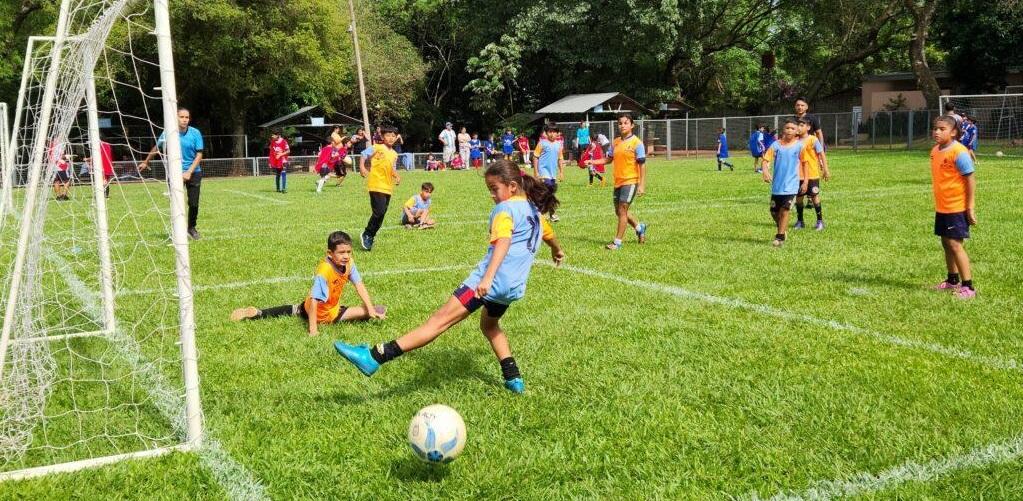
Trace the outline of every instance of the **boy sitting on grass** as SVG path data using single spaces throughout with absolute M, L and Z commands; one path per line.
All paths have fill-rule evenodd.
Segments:
M 434 188 L 433 183 L 426 182 L 421 185 L 421 189 L 420 193 L 409 198 L 403 206 L 403 211 L 401 219 L 401 223 L 405 228 L 410 229 L 414 227 L 421 229 L 429 229 L 434 227 L 435 221 L 429 217 L 431 203 L 431 199 Z
M 259 309 L 252 306 L 237 309 L 229 316 L 232 321 L 250 320 L 288 316 L 298 316 L 308 320 L 308 328 L 309 336 L 317 336 L 319 324 L 365 320 L 372 318 L 383 319 L 386 314 L 386 306 L 374 305 L 355 265 L 352 259 L 353 250 L 351 237 L 343 231 L 335 231 L 327 238 L 327 250 L 325 259 L 317 265 L 312 288 L 303 303 L 283 305 L 265 309 Z M 345 285 L 349 282 L 353 283 L 363 305 L 347 307 L 340 305 L 340 296 Z

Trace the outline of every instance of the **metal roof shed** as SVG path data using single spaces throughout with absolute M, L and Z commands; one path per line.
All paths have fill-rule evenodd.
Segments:
M 615 113 L 636 112 L 646 114 L 654 113 L 626 95 L 616 92 L 607 93 L 581 94 L 567 96 L 536 111 L 540 114 L 577 114 L 602 113 Z

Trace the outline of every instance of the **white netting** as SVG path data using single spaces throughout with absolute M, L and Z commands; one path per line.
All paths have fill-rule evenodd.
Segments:
M 170 447 L 185 442 L 186 427 L 180 311 L 190 307 L 191 294 L 177 295 L 179 256 L 172 245 L 169 191 L 162 162 L 156 162 L 144 181 L 136 168 L 162 132 L 164 117 L 152 2 L 123 0 L 67 0 L 67 37 L 61 46 L 54 38 L 35 38 L 24 67 L 23 88 L 15 114 L 12 154 L 3 187 L 14 201 L 1 228 L 0 260 L 5 274 L 0 296 L 8 342 L 0 354 L 0 479 L 16 470 Z M 120 167 L 109 181 L 109 198 L 103 197 L 104 175 L 85 160 L 96 156 L 86 96 L 91 81 L 98 96 L 94 120 Z M 68 192 L 55 186 L 62 159 L 70 160 Z M 143 288 L 156 291 L 146 296 L 118 297 L 113 290 Z M 27 236 L 27 245 L 19 257 L 16 243 Z M 38 169 L 38 183 L 33 191 L 33 170 Z M 20 285 L 16 294 L 10 293 L 16 277 Z M 49 94 L 47 80 L 56 82 Z
M 1023 92 L 1023 88 L 1005 89 L 1014 93 L 979 95 L 947 96 L 941 96 L 940 100 L 942 114 L 948 110 L 951 103 L 954 107 L 957 113 L 968 115 L 975 122 L 979 134 L 978 141 L 981 146 L 994 145 L 1009 147 L 1014 146 L 1019 147 L 1023 146 Z

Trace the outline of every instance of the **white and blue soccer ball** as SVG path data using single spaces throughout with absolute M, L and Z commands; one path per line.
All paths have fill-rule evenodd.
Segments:
M 425 462 L 432 463 L 447 463 L 453 461 L 462 451 L 465 445 L 467 436 L 464 421 L 457 411 L 445 405 L 435 404 L 420 409 L 412 419 L 408 430 L 408 441 L 416 457 Z

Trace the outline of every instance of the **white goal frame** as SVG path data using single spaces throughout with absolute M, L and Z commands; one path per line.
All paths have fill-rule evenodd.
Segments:
M 939 113 L 943 116 L 946 112 L 947 103 L 954 99 L 989 98 L 997 99 L 1002 98 L 1001 109 L 1006 109 L 1006 101 L 1011 98 L 1023 100 L 1023 93 L 1009 93 L 1009 89 L 1019 89 L 1023 90 L 1023 86 L 1010 86 L 1005 88 L 1005 92 L 998 94 L 976 94 L 954 95 L 945 95 L 939 96 Z M 988 125 L 988 131 L 994 130 L 994 137 L 1001 138 L 1002 126 L 1005 121 L 1016 117 L 1012 114 L 1007 115 L 1003 114 L 999 117 L 998 123 Z M 1023 114 L 1023 109 L 1017 112 Z M 1015 139 L 1011 137 L 1007 139 Z
M 0 481 L 22 479 L 58 472 L 67 472 L 114 463 L 128 459 L 152 457 L 176 451 L 188 451 L 200 448 L 203 442 L 203 419 L 200 401 L 192 285 L 186 219 L 185 196 L 181 169 L 166 168 L 170 192 L 171 244 L 174 248 L 178 306 L 179 333 L 184 391 L 184 406 L 181 423 L 173 423 L 183 442 L 169 446 L 10 471 L 0 473 Z M 102 330 L 24 339 L 11 339 L 17 300 L 29 248 L 35 211 L 25 210 L 20 214 L 17 250 L 11 272 L 11 280 L 3 315 L 3 324 L 0 333 L 0 382 L 4 376 L 4 361 L 11 343 L 30 342 L 47 343 L 72 337 L 101 336 L 113 343 L 118 342 L 113 286 L 113 280 L 106 208 L 103 183 L 93 182 L 100 270 L 100 296 L 102 304 Z M 43 185 L 44 156 L 37 153 L 46 150 L 63 45 L 68 38 L 70 0 L 62 0 L 54 37 L 30 37 L 25 66 L 26 72 L 30 70 L 34 42 L 44 40 L 53 44 L 33 148 L 36 153 L 29 168 L 25 192 L 25 207 L 34 207 Z M 177 121 L 177 100 L 168 4 L 168 0 L 124 0 L 114 3 L 111 9 L 125 9 L 139 1 L 152 2 L 160 72 L 163 120 L 167 166 L 180 165 L 182 161 Z M 12 134 L 3 133 L 3 196 L 0 200 L 0 219 L 5 212 L 17 216 L 10 202 L 10 181 L 14 164 L 17 137 L 26 94 L 27 73 L 23 75 Z M 88 54 L 86 72 L 86 103 L 93 172 L 102 172 L 96 92 L 92 71 L 100 56 L 98 52 Z

